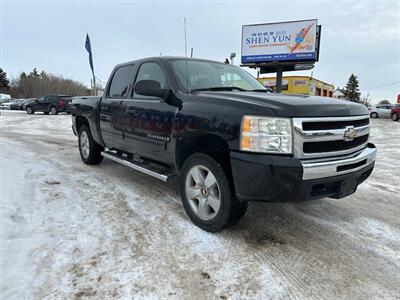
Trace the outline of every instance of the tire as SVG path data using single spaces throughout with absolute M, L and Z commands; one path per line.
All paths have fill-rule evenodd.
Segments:
M 397 113 L 393 113 L 391 117 L 392 120 L 394 121 L 398 121 L 399 119 Z
M 46 115 L 48 115 L 50 113 L 48 112 L 42 112 Z
M 217 232 L 234 225 L 238 223 L 245 213 L 247 208 L 247 202 L 242 202 L 235 198 L 233 191 L 226 174 L 224 170 L 220 164 L 210 156 L 205 154 L 192 154 L 185 162 L 182 168 L 180 186 L 181 199 L 186 213 L 192 222 L 197 226 L 208 232 Z
M 85 125 L 82 125 L 79 130 L 79 134 L 78 143 L 80 155 L 82 160 L 85 164 L 92 165 L 96 165 L 100 163 L 103 159 L 101 152 L 105 149 L 101 145 L 97 144 L 93 139 L 89 128 Z
M 51 106 L 50 109 L 50 111 L 49 111 L 51 115 L 57 115 L 58 113 L 58 111 L 56 107 L 55 106 Z
M 27 106 L 26 109 L 27 114 L 34 114 L 34 111 L 31 106 Z
M 370 115 L 371 118 L 378 118 L 378 114 L 376 112 L 372 112 Z

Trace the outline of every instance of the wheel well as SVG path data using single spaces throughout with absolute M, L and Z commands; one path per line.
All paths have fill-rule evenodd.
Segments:
M 231 176 L 230 157 L 228 144 L 220 137 L 216 135 L 210 134 L 204 135 L 190 135 L 183 136 L 178 138 L 176 149 L 176 162 L 180 171 L 186 159 L 191 155 L 195 153 L 204 153 L 209 155 L 221 164 L 225 171 L 229 177 Z
M 79 133 L 79 131 L 82 125 L 86 125 L 90 130 L 90 126 L 88 121 L 85 117 L 81 116 L 77 116 L 75 120 L 77 133 Z

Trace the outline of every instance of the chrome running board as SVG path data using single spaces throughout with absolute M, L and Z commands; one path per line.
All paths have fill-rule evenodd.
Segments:
M 171 180 L 176 174 L 166 168 L 162 169 L 155 166 L 137 161 L 130 160 L 123 156 L 117 154 L 117 153 L 110 151 L 104 151 L 100 154 L 104 157 L 129 167 L 135 170 L 143 173 L 165 182 L 170 182 Z

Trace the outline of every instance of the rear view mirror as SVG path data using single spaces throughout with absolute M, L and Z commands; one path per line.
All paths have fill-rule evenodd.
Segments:
M 149 96 L 158 97 L 164 99 L 166 99 L 168 95 L 169 91 L 169 89 L 162 89 L 159 82 L 152 80 L 140 80 L 135 84 L 134 88 L 134 92 L 137 94 L 145 96 Z

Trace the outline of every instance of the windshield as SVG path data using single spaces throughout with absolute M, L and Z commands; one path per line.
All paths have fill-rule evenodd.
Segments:
M 211 90 L 232 90 L 236 89 L 242 91 L 266 90 L 264 86 L 257 81 L 254 77 L 239 67 L 233 65 L 214 62 L 192 60 L 178 59 L 176 60 L 171 60 L 171 65 L 179 87 L 182 91 Z

